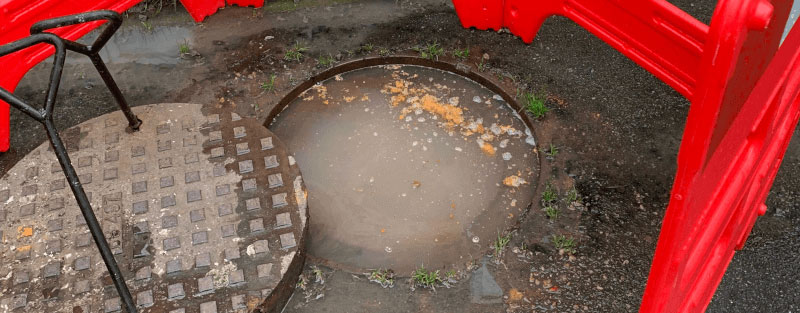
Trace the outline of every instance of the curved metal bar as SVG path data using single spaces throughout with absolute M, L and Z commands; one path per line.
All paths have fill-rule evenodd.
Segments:
M 78 24 L 106 20 L 108 24 L 95 41 L 89 46 L 73 41 L 60 38 L 66 49 L 88 56 L 127 119 L 129 123 L 129 130 L 134 131 L 138 131 L 141 125 L 142 121 L 131 111 L 130 107 L 116 83 L 99 55 L 100 51 L 120 26 L 122 22 L 122 18 L 120 14 L 111 10 L 101 10 L 54 18 L 38 22 L 33 25 L 30 30 L 32 35 L 39 34 L 51 29 Z
M 97 52 L 102 48 L 121 25 L 122 19 L 120 14 L 111 10 L 101 10 L 65 16 L 50 19 L 38 22 L 31 26 L 30 30 L 31 34 L 41 33 L 51 29 L 90 22 L 105 20 L 108 24 L 95 41 L 89 46 L 72 41 L 68 46 L 70 50 L 82 53 L 82 54 Z
M 7 55 L 38 44 L 46 43 L 52 45 L 56 49 L 53 67 L 51 72 L 45 104 L 43 109 L 36 109 L 0 86 L 0 99 L 9 103 L 41 123 L 44 127 L 57 158 L 60 164 L 93 238 L 104 261 L 119 295 L 128 312 L 137 313 L 136 307 L 126 283 L 93 210 L 83 187 L 67 153 L 66 149 L 54 125 L 53 118 L 53 112 L 63 70 L 66 54 L 66 45 L 64 40 L 53 34 L 41 32 L 0 47 L 0 56 Z M 110 76 L 106 70 L 105 75 Z

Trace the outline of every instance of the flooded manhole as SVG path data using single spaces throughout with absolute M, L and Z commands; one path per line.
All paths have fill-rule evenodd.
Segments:
M 302 166 L 309 194 L 311 213 L 309 254 L 349 269 L 390 268 L 404 274 L 423 264 L 427 268 L 461 268 L 469 261 L 480 257 L 501 232 L 510 227 L 530 204 L 539 166 L 531 133 L 519 115 L 498 95 L 476 82 L 447 71 L 412 65 L 379 65 L 345 72 L 320 82 L 299 95 L 271 123 L 270 129 L 284 141 Z

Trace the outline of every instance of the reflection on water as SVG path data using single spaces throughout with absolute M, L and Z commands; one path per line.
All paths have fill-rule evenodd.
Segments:
M 192 30 L 186 26 L 158 26 L 148 30 L 143 27 L 121 27 L 109 41 L 100 53 L 104 61 L 111 64 L 120 63 L 132 63 L 153 65 L 164 64 L 176 64 L 179 60 L 179 49 L 181 44 L 186 43 L 192 47 Z M 95 31 L 80 39 L 81 43 L 91 43 L 100 32 Z M 78 63 L 90 62 L 85 58 L 72 58 Z

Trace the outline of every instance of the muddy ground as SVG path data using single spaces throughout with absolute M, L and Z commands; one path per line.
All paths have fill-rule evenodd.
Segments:
M 181 8 L 130 14 L 122 30 L 131 32 L 109 56 L 109 67 L 132 105 L 166 102 L 189 102 L 232 107 L 241 114 L 263 119 L 284 93 L 314 73 L 328 67 L 318 57 L 330 57 L 334 64 L 363 56 L 416 54 L 412 49 L 437 42 L 447 54 L 441 60 L 477 67 L 512 94 L 521 89 L 546 95 L 550 112 L 533 124 L 540 147 L 556 146 L 559 152 L 553 157 L 543 157 L 539 193 L 549 181 L 559 194 L 560 217 L 553 222 L 545 216 L 538 201 L 511 233 L 512 239 L 499 257 L 487 246 L 485 259 L 472 260 L 475 266 L 485 263 L 505 294 L 500 303 L 480 304 L 470 302 L 470 270 L 456 273 L 458 281 L 450 288 L 412 290 L 406 278 L 397 278 L 394 288 L 383 288 L 362 276 L 323 266 L 312 258 L 308 263 L 307 279 L 287 306 L 286 312 L 635 312 L 639 306 L 676 166 L 676 156 L 689 104 L 682 96 L 592 35 L 565 18 L 548 19 L 533 44 L 527 45 L 508 33 L 462 29 L 453 9 L 444 1 L 301 1 L 297 6 L 281 1 L 263 9 L 227 8 L 196 26 Z M 736 254 L 708 312 L 796 312 L 800 307 L 799 265 L 800 207 L 800 136 L 796 133 L 768 199 L 769 212 L 759 219 L 744 249 Z M 101 81 L 88 62 L 75 62 L 80 56 L 71 55 L 62 83 L 56 117 L 61 130 L 115 109 Z M 0 155 L 0 173 L 5 173 L 16 161 L 45 140 L 42 129 L 16 111 L 12 113 L 12 151 Z M 42 101 L 48 66 L 41 65 L 30 72 L 15 92 L 30 101 Z M 710 19 L 714 1 L 671 1 L 705 23 Z M 553 234 L 576 238 L 577 245 L 574 253 L 554 248 Z M 283 59 L 296 43 L 308 48 L 300 62 Z M 469 47 L 470 55 L 466 61 L 453 58 L 452 51 Z M 573 184 L 577 189 L 579 202 L 564 201 Z M 179 45 L 183 44 L 190 50 L 181 56 Z M 275 75 L 273 88 L 263 85 Z

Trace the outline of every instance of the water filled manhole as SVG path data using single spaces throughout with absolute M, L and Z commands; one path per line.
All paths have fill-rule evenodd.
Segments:
M 311 213 L 309 254 L 352 269 L 391 268 L 403 274 L 423 264 L 428 268 L 461 268 L 469 261 L 480 257 L 500 233 L 512 225 L 531 202 L 539 168 L 533 137 L 523 121 L 501 97 L 478 83 L 450 72 L 414 65 L 382 65 L 355 69 L 324 80 L 299 95 L 271 122 L 270 129 L 282 138 L 302 166 L 309 194 Z

